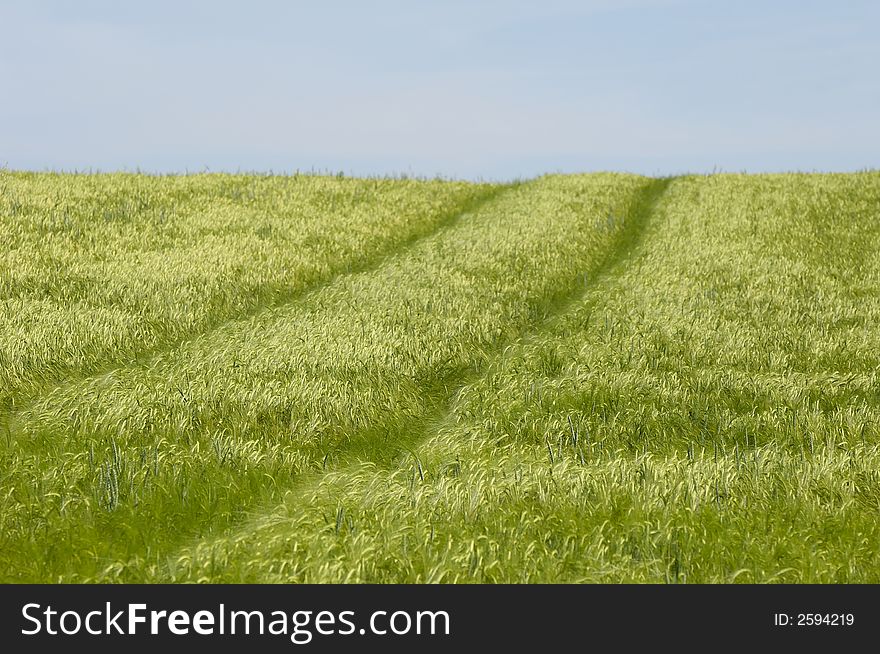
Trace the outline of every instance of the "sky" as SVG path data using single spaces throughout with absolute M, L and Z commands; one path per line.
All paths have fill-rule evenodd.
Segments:
M 654 175 L 713 171 L 847 171 L 880 167 L 880 1 L 695 0 L 510 0 L 240 1 L 152 0 L 148 2 L 0 0 L 0 166 L 12 169 L 73 170 L 340 172 L 351 175 L 400 175 L 495 180 L 526 178 L 549 172 L 626 171 Z

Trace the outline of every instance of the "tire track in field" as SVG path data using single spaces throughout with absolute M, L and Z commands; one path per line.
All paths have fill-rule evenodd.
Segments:
M 417 229 L 403 239 L 362 257 L 318 280 L 299 288 L 278 295 L 270 301 L 261 302 L 245 310 L 208 323 L 205 328 L 132 354 L 128 361 L 104 366 L 99 365 L 90 372 L 75 374 L 49 381 L 40 390 L 30 393 L 12 406 L 0 412 L 0 433 L 5 433 L 7 439 L 11 439 L 15 428 L 16 418 L 32 409 L 39 401 L 54 393 L 87 381 L 99 384 L 117 372 L 133 367 L 148 366 L 156 360 L 190 342 L 220 331 L 230 324 L 255 318 L 265 312 L 293 304 L 301 298 L 329 286 L 337 280 L 344 277 L 373 271 L 424 241 L 453 228 L 464 216 L 473 213 L 502 195 L 520 186 L 523 182 L 496 185 L 469 199 L 442 215 L 426 229 Z
M 444 393 L 426 402 L 434 409 L 406 425 L 396 425 L 394 430 L 395 438 L 386 438 L 382 444 L 371 443 L 369 449 L 357 447 L 348 448 L 331 469 L 338 473 L 348 468 L 370 464 L 386 469 L 408 452 L 420 466 L 415 451 L 419 445 L 449 422 L 453 416 L 453 404 L 464 388 L 488 374 L 510 345 L 537 340 L 551 328 L 553 324 L 594 293 L 597 286 L 622 274 L 643 243 L 649 222 L 673 178 L 654 179 L 638 191 L 634 204 L 627 217 L 623 228 L 606 255 L 592 270 L 592 278 L 589 285 L 571 284 L 556 295 L 542 319 L 536 323 L 524 325 L 518 336 L 496 344 L 486 365 L 480 370 L 473 369 L 450 381 Z M 285 502 L 267 510 L 258 511 L 246 521 L 236 523 L 207 542 L 227 539 L 236 540 L 277 523 L 283 523 L 285 508 L 298 500 L 306 500 L 320 485 L 327 471 L 301 474 L 296 482 L 285 490 Z M 197 539 L 173 555 L 162 557 L 167 561 L 180 560 L 206 543 L 205 539 Z M 363 457 L 368 452 L 373 456 Z
M 508 347 L 517 343 L 526 343 L 539 339 L 561 318 L 595 291 L 595 287 L 622 274 L 628 262 L 640 248 L 649 222 L 673 178 L 660 178 L 651 181 L 636 193 L 637 197 L 623 227 L 606 255 L 592 270 L 590 283 L 583 285 L 576 281 L 553 296 L 543 318 L 535 323 L 523 325 L 517 336 L 495 343 L 485 363 L 478 369 L 473 368 L 460 374 L 458 378 L 447 380 L 442 394 L 433 393 L 428 404 L 434 407 L 433 411 L 420 416 L 414 424 L 394 425 L 395 438 L 384 438 L 385 445 L 377 447 L 372 439 L 368 449 L 352 448 L 345 452 L 344 464 L 354 460 L 369 461 L 378 465 L 389 465 L 400 455 L 415 448 L 450 419 L 454 400 L 464 388 L 486 375 Z M 372 457 L 361 456 L 367 452 L 372 453 Z M 375 430 L 368 430 L 374 436 Z
M 489 374 L 503 355 L 504 350 L 511 345 L 534 342 L 550 331 L 555 323 L 577 306 L 585 302 L 586 298 L 595 292 L 596 287 L 622 275 L 628 263 L 638 252 L 644 240 L 648 224 L 667 189 L 675 178 L 669 177 L 655 179 L 639 191 L 634 207 L 615 243 L 601 263 L 593 271 L 591 283 L 558 298 L 541 321 L 535 325 L 525 327 L 517 337 L 506 343 L 499 344 L 484 371 L 471 371 L 459 379 L 455 388 L 442 403 L 443 409 L 429 420 L 424 428 L 406 446 L 406 450 L 413 450 L 451 419 L 454 399 L 468 386 Z M 373 462 L 389 464 L 393 461 L 393 457 L 386 460 Z M 397 454 L 403 452 L 399 448 Z

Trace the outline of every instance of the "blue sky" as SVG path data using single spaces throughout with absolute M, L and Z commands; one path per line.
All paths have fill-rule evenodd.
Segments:
M 623 170 L 651 174 L 725 170 L 851 170 L 880 167 L 880 2 L 608 0 L 519 2 L 446 0 L 282 2 L 278 1 L 0 2 L 0 165 L 16 169 L 139 169 L 159 172 L 212 170 L 339 171 L 359 175 L 390 174 L 505 179 L 558 171 Z

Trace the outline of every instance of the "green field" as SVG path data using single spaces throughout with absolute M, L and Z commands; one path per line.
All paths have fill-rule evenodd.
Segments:
M 623 174 L 555 175 L 509 184 L 305 176 L 0 173 L 0 582 L 880 582 L 880 172 L 848 174 L 709 175 L 657 179 Z

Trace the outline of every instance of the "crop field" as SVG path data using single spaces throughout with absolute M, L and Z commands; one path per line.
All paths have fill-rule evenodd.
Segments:
M 661 179 L 622 174 L 553 175 L 507 184 L 317 176 L 64 174 L 0 171 L 0 582 L 647 582 L 651 583 L 880 582 L 880 173 L 685 176 Z

